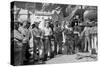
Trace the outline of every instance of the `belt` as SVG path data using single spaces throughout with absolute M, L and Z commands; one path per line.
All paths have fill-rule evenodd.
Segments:
M 40 40 L 40 37 L 34 37 L 34 40 Z
M 49 36 L 44 36 L 44 39 L 49 39 Z

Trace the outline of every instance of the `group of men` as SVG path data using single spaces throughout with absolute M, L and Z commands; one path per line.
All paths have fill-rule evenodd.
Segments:
M 50 21 L 46 19 L 45 19 L 44 23 L 44 27 L 43 29 L 39 28 L 39 26 L 40 22 L 35 21 L 34 24 L 31 25 L 31 23 L 27 21 L 24 21 L 23 23 L 16 21 L 18 22 L 14 22 L 14 28 L 12 32 L 12 34 L 13 34 L 11 38 L 12 38 L 12 46 L 14 47 L 12 47 L 14 51 L 13 54 L 14 52 L 13 58 L 14 56 L 14 65 L 22 65 L 27 63 L 28 61 L 29 63 L 30 57 L 32 56 L 31 60 L 32 59 L 33 59 L 33 63 L 37 62 L 40 63 L 38 62 L 42 63 L 41 62 L 43 63 L 49 59 L 49 58 L 53 58 L 55 55 L 60 54 L 73 54 L 80 50 L 81 51 L 87 51 L 87 48 L 89 52 L 90 45 L 90 41 L 88 40 L 90 40 L 89 35 L 85 36 L 85 40 L 83 36 L 84 32 L 88 29 L 84 28 L 83 30 L 79 31 L 75 31 L 75 28 L 77 28 L 78 24 L 77 25 L 78 21 L 76 20 L 72 22 L 75 22 L 71 24 L 75 24 L 71 26 L 67 24 L 68 28 L 64 27 L 61 26 L 66 26 L 58 23 L 54 25 L 55 24 L 51 22 L 53 21 Z M 29 52 L 30 46 L 29 47 L 30 43 L 30 40 L 33 39 L 33 51 L 32 49 L 33 54 L 31 55 L 31 53 Z M 98 36 L 94 35 L 94 38 L 92 35 L 92 40 L 97 39 L 96 37 Z M 84 40 L 84 42 L 81 41 Z M 85 46 L 84 44 L 85 41 Z M 57 20 L 56 22 L 58 22 Z M 93 42 L 92 44 L 94 44 Z
M 33 51 L 32 49 L 33 55 L 32 54 L 33 58 L 34 61 L 32 62 L 37 62 L 42 60 L 42 62 L 47 60 L 47 58 L 50 58 L 54 56 L 50 54 L 52 53 L 53 55 L 51 48 L 52 48 L 51 46 L 51 42 L 52 44 L 54 40 L 53 35 L 52 28 L 50 28 L 49 24 L 50 26 L 50 24 L 48 20 L 45 20 L 45 24 L 43 29 L 42 31 L 39 27 L 39 22 L 33 22 L 35 23 L 31 25 L 30 22 L 26 21 L 23 22 L 23 23 L 16 21 L 18 22 L 14 22 L 14 29 L 12 31 L 12 35 L 11 39 L 12 45 L 12 50 L 14 51 L 13 54 L 14 54 L 13 56 L 14 60 L 12 61 L 14 61 L 14 65 L 21 65 L 26 63 L 29 62 L 30 57 L 31 55 L 29 51 L 30 47 L 30 39 L 33 38 Z

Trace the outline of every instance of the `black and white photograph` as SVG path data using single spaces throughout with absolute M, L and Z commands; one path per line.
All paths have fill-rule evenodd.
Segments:
M 51 64 L 70 63 L 82 62 L 86 62 L 97 61 L 98 59 L 98 6 L 87 5 L 69 4 L 52 3 L 38 2 L 30 2 L 18 1 L 14 1 L 10 3 L 10 7 L 11 23 L 10 22 L 11 28 L 11 32 L 10 30 L 11 36 L 10 38 L 11 42 L 10 47 L 11 57 L 10 62 L 11 60 L 11 65 L 17 66 L 30 65 L 34 65 Z

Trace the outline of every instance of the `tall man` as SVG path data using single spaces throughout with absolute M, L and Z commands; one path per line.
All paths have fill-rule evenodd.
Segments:
M 50 27 L 49 26 L 48 20 L 45 20 L 44 35 L 44 52 L 45 60 L 47 60 L 48 55 L 50 58 L 51 51 L 51 47 L 50 36 L 52 35 L 52 31 Z

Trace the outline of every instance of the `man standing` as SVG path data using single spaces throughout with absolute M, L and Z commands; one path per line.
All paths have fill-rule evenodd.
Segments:
M 51 28 L 52 34 L 50 36 L 51 48 L 51 58 L 53 58 L 55 54 L 55 50 L 56 52 L 55 47 L 55 43 L 54 30 L 54 26 L 52 21 L 49 21 L 49 27 Z
M 12 37 L 12 41 L 11 48 L 12 46 L 11 50 L 15 52 L 11 53 L 15 55 L 11 55 L 13 56 L 11 58 L 15 59 L 12 61 L 12 64 L 17 65 L 22 65 L 23 63 L 23 58 L 22 54 L 23 56 L 23 51 L 22 46 L 23 48 L 23 43 L 22 43 L 24 38 L 20 31 L 18 30 L 19 26 L 19 23 L 21 22 L 14 22 L 14 29 L 12 33 L 13 34 Z
M 29 29 L 30 25 L 30 22 L 26 21 L 24 21 L 22 26 L 18 28 L 20 29 L 19 30 L 24 37 L 23 44 L 23 48 L 24 54 L 23 55 L 25 63 L 26 64 L 28 62 L 30 54 L 29 53 L 29 41 L 31 37 L 31 33 Z
M 57 45 L 57 46 L 60 48 L 56 50 L 58 50 L 58 54 L 62 54 L 62 44 L 63 38 L 62 33 L 63 29 L 62 31 L 61 26 L 60 24 L 57 24 L 57 27 L 55 29 L 55 38 Z
M 48 20 L 45 20 L 44 35 L 44 52 L 45 60 L 47 60 L 48 56 L 50 58 L 51 54 L 50 56 L 51 52 L 51 47 L 50 36 L 52 35 L 52 31 L 50 27 L 49 26 Z
M 39 22 L 34 21 L 36 22 L 34 22 L 35 25 L 33 29 L 32 28 L 33 40 L 33 45 L 34 43 L 33 50 L 34 54 L 33 55 L 34 60 L 40 62 L 38 61 L 43 60 L 44 56 L 43 57 L 43 52 L 42 50 L 42 55 L 40 57 L 41 51 L 40 53 L 40 49 L 43 49 L 42 36 L 42 32 L 39 28 Z
M 84 51 L 86 52 L 90 50 L 90 31 L 89 33 L 90 27 L 85 27 L 83 31 L 81 32 L 81 36 L 85 36 L 85 40 Z

